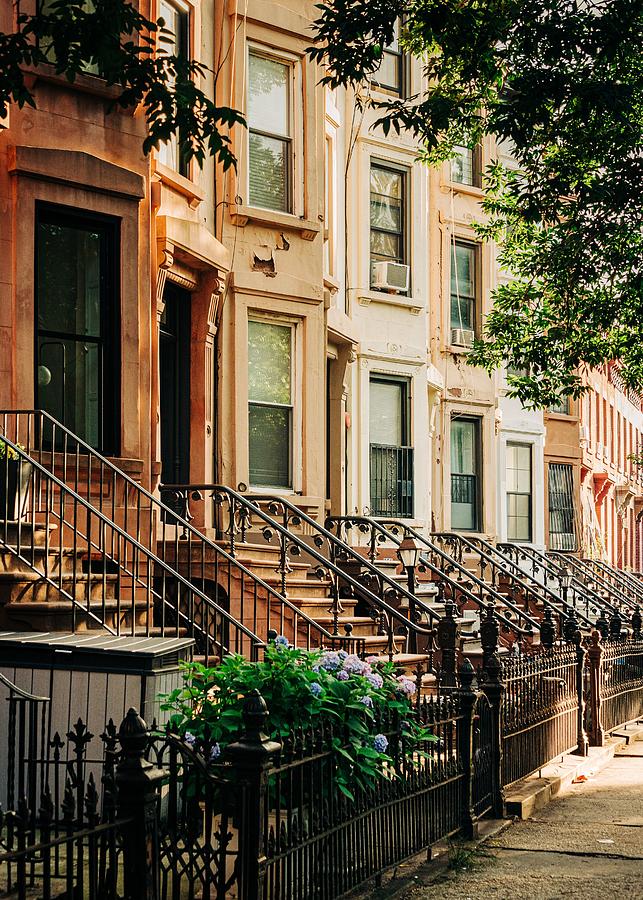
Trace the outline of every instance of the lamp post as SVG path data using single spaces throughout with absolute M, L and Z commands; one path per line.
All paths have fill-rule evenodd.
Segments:
M 560 570 L 559 575 L 559 582 L 562 594 L 563 609 L 561 619 L 561 635 L 564 635 L 564 630 L 565 620 L 567 616 L 566 608 L 568 601 L 568 593 L 572 583 L 573 575 L 566 565 L 563 565 Z
M 416 609 L 414 600 L 415 596 L 415 570 L 418 563 L 420 552 L 420 548 L 411 536 L 406 536 L 402 541 L 398 548 L 397 553 L 399 559 L 407 574 L 407 590 L 410 595 L 409 604 L 409 619 L 411 623 L 415 624 L 416 618 Z M 413 629 L 411 632 L 411 652 L 417 652 L 417 634 Z

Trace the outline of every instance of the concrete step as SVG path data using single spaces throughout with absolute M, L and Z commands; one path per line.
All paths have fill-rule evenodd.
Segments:
M 0 605 L 11 603 L 45 603 L 60 600 L 60 592 L 57 585 L 61 586 L 63 590 L 72 595 L 81 603 L 89 597 L 91 600 L 114 599 L 118 579 L 116 575 L 105 575 L 67 574 L 55 579 L 56 585 L 50 583 L 37 573 L 31 572 L 0 572 Z

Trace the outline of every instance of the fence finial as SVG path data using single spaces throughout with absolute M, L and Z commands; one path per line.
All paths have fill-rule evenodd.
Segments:
M 543 620 L 540 626 L 540 644 L 547 650 L 551 650 L 555 642 L 556 632 L 556 627 L 553 621 L 551 607 L 546 607 Z
M 470 660 L 465 657 L 458 671 L 460 686 L 461 690 L 470 691 L 475 677 L 475 670 Z
M 495 603 L 489 602 L 481 620 L 480 629 L 480 639 L 483 652 L 483 668 L 486 668 L 490 659 L 498 650 L 499 633 L 499 628 L 495 613 Z
M 632 615 L 631 621 L 633 632 L 633 638 L 637 640 L 640 639 L 643 626 L 643 618 L 639 605 L 636 605 L 634 613 Z
M 134 764 L 141 761 L 145 752 L 149 738 L 149 732 L 146 723 L 138 713 L 132 706 L 128 711 L 119 728 L 118 735 L 125 759 Z
M 619 613 L 616 609 L 610 619 L 609 626 L 609 637 L 613 640 L 620 640 L 621 636 L 623 622 Z

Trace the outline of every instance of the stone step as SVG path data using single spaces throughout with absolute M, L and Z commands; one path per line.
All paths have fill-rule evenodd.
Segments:
M 330 583 L 327 579 L 307 578 L 301 578 L 297 577 L 288 579 L 287 586 L 288 599 L 292 599 L 292 597 L 302 598 L 309 597 L 319 597 L 321 598 L 329 596 L 330 588 Z M 281 589 L 281 579 L 274 577 L 264 579 L 266 583 L 273 587 L 279 592 Z
M 47 529 L 50 534 L 57 530 L 57 524 L 49 524 L 48 528 L 43 524 L 32 524 L 26 521 L 5 523 L 4 518 L 0 523 L 0 545 L 5 545 L 10 548 L 19 546 L 22 548 L 26 547 L 31 547 L 32 543 L 36 546 L 42 546 L 46 544 Z
M 75 571 L 82 572 L 82 567 L 87 565 L 87 554 L 85 550 L 74 550 L 70 548 L 63 548 L 62 552 L 58 549 L 49 549 L 49 553 L 45 546 L 23 547 L 20 549 L 21 557 L 17 555 L 15 549 L 4 549 L 0 546 L 0 573 L 24 573 L 31 572 L 35 569 L 42 574 L 46 572 L 51 575 L 58 574 L 61 570 L 63 574 L 71 574 Z
M 340 636 L 346 633 L 344 625 L 348 624 L 352 625 L 352 636 L 360 637 L 369 635 L 373 635 L 377 627 L 377 623 L 367 616 L 365 617 L 347 616 L 339 616 L 338 625 Z M 327 630 L 332 632 L 334 627 L 334 619 L 332 615 L 314 615 L 315 620 Z
M 0 628 L 4 630 L 22 630 L 44 632 L 64 632 L 94 630 L 101 630 L 105 625 L 116 632 L 120 623 L 120 631 L 131 632 L 132 624 L 131 608 L 126 605 L 119 606 L 115 599 L 104 601 L 90 601 L 89 609 L 98 620 L 86 615 L 82 608 L 76 605 L 75 614 L 70 600 L 63 599 L 25 603 L 9 603 L 0 608 Z M 135 612 L 136 618 L 135 629 L 146 630 L 145 624 L 149 614 L 146 606 L 138 608 Z
M 56 584 L 51 584 L 36 572 L 0 572 L 0 605 L 11 603 L 46 603 L 60 600 L 59 584 L 66 593 L 72 594 L 78 602 L 83 602 L 88 596 L 91 600 L 114 599 L 118 580 L 116 575 L 105 575 L 67 574 L 55 579 Z

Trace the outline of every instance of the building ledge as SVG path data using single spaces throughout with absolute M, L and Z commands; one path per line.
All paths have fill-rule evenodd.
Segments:
M 369 306 L 371 303 L 395 306 L 406 309 L 413 315 L 418 315 L 425 308 L 425 304 L 420 299 L 403 295 L 370 290 L 363 290 L 358 292 L 358 303 L 362 306 Z
M 313 241 L 321 229 L 320 223 L 298 217 L 294 215 L 256 207 L 233 204 L 230 208 L 230 218 L 233 224 L 243 228 L 250 222 L 278 229 L 298 232 L 304 240 Z
M 33 85 L 40 80 L 70 90 L 80 91 L 97 97 L 110 103 L 120 97 L 123 91 L 122 87 L 118 85 L 108 85 L 105 80 L 95 75 L 87 74 L 77 74 L 72 82 L 64 74 L 57 72 L 55 65 L 43 64 L 36 66 L 27 66 L 21 67 L 25 73 L 27 81 Z M 119 112 L 125 112 L 124 108 L 119 107 Z M 132 107 L 131 114 L 135 111 Z
M 189 207 L 195 210 L 205 197 L 205 191 L 198 186 L 195 182 L 164 165 L 157 160 L 154 160 L 154 171 L 159 178 L 162 185 L 166 186 L 187 199 Z

